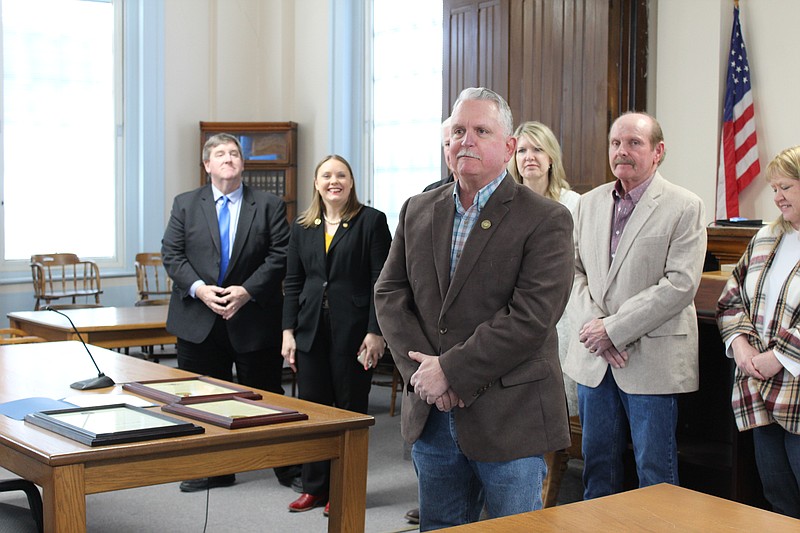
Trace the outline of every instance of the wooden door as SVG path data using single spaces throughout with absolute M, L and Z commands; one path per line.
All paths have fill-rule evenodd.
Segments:
M 443 32 L 444 46 L 443 71 L 443 118 L 449 116 L 452 106 L 461 90 L 467 87 L 480 86 L 488 87 L 506 97 L 508 80 L 509 0 L 444 0 Z
M 630 109 L 644 110 L 646 105 L 647 27 L 647 0 L 444 0 L 444 45 L 443 116 L 448 116 L 458 93 L 467 86 L 486 86 L 505 96 L 512 110 L 516 125 L 528 120 L 539 120 L 552 128 L 561 143 L 568 178 L 574 189 L 582 193 L 612 178 L 607 161 L 607 134 L 611 121 L 623 111 Z

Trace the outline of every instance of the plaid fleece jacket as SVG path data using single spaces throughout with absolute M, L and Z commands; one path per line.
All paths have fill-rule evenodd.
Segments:
M 800 319 L 800 260 L 795 266 L 781 288 L 773 320 L 767 329 L 768 337 L 762 339 L 759 333 L 765 317 L 765 296 L 762 290 L 766 273 L 772 264 L 777 247 L 783 237 L 783 231 L 766 225 L 752 239 L 726 285 L 717 305 L 717 321 L 724 342 L 737 334 L 748 335 L 750 344 L 760 352 L 775 348 L 784 355 L 800 362 L 800 329 L 797 324 Z M 789 432 L 800 434 L 800 379 L 794 377 L 785 369 L 765 381 L 745 375 L 737 368 L 735 372 L 732 400 L 732 405 L 738 429 L 742 431 L 776 422 Z

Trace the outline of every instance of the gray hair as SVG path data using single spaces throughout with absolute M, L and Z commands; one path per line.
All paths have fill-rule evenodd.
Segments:
M 211 151 L 218 146 L 225 144 L 231 143 L 235 144 L 239 152 L 240 157 L 244 158 L 243 151 L 239 139 L 234 135 L 227 133 L 220 133 L 212 136 L 204 144 L 202 152 L 202 162 L 209 162 Z
M 443 146 L 444 144 L 445 138 L 449 138 L 450 136 L 450 125 L 451 121 L 450 117 L 447 117 L 441 124 L 441 139 Z M 447 130 L 449 134 L 445 135 L 445 134 L 445 130 Z
M 494 103 L 498 111 L 498 119 L 503 127 L 505 135 L 510 136 L 513 134 L 513 118 L 511 110 L 508 104 L 502 96 L 488 88 L 482 87 L 472 87 L 462 90 L 453 106 L 453 113 L 456 109 L 463 101 L 470 100 L 486 100 Z

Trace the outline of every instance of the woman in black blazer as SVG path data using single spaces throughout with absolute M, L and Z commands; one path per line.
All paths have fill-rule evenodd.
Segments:
M 391 238 L 385 214 L 358 202 L 351 168 L 345 158 L 330 154 L 318 164 L 315 171 L 313 199 L 308 209 L 301 214 L 293 225 L 289 243 L 284 291 L 282 356 L 296 373 L 300 399 L 362 413 L 367 412 L 372 370 L 384 353 L 385 344 L 377 322 L 373 299 L 373 289 L 388 254 Z M 329 460 L 303 465 L 303 494 L 288 506 L 294 512 L 308 511 L 327 502 L 329 487 Z

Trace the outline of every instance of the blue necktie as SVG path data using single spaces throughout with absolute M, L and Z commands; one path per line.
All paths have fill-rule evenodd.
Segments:
M 227 196 L 222 196 L 222 203 L 218 216 L 218 222 L 219 226 L 221 247 L 220 270 L 217 284 L 221 286 L 229 263 L 230 241 L 229 235 L 230 221 L 230 214 L 228 204 L 230 200 Z

